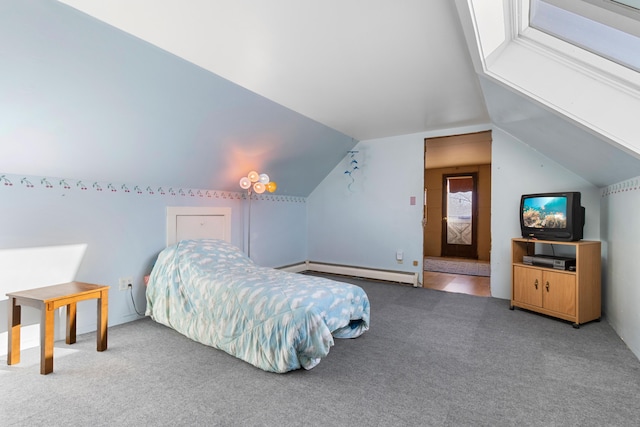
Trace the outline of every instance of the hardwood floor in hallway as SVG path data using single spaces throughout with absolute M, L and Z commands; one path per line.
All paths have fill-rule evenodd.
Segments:
M 461 275 L 455 274 L 427 271 L 423 271 L 423 287 L 433 289 L 449 292 L 462 293 L 471 295 L 487 297 L 491 296 L 490 289 L 490 277 L 482 276 Z

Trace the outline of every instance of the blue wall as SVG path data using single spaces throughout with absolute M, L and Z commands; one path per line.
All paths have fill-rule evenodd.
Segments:
M 232 243 L 246 250 L 247 202 L 240 193 L 173 187 L 155 186 L 34 176 L 0 174 L 0 267 L 0 318 L 7 319 L 7 300 L 3 297 L 8 292 L 74 280 L 111 286 L 109 298 L 109 324 L 113 325 L 137 319 L 129 291 L 118 291 L 118 278 L 134 276 L 133 293 L 138 310 L 143 311 L 145 307 L 143 276 L 149 273 L 157 255 L 166 245 L 166 206 L 208 206 L 232 208 Z M 261 265 L 276 267 L 306 261 L 306 202 L 304 198 L 269 195 L 252 202 L 252 258 Z M 79 304 L 78 333 L 94 330 L 96 322 L 95 305 L 88 301 Z M 25 325 L 36 324 L 39 318 L 36 309 L 25 308 Z M 0 322 L 0 355 L 6 348 L 6 322 Z M 27 332 L 22 336 L 25 342 L 36 339 Z
M 0 172 L 9 173 L 126 182 L 143 182 L 151 184 L 237 191 L 239 178 L 254 169 L 271 174 L 278 183 L 278 194 L 306 197 L 356 142 L 351 138 L 226 80 L 214 74 L 54 0 L 8 0 L 0 4 Z
M 308 199 L 309 211 L 309 256 L 312 261 L 360 267 L 421 273 L 422 259 L 422 246 L 421 223 L 423 206 L 424 158 L 424 139 L 418 134 L 409 136 L 362 141 L 354 149 L 357 153 L 347 155 L 311 194 Z M 395 253 L 399 250 L 404 252 L 403 264 L 398 264 Z M 357 160 L 358 169 L 354 170 L 351 160 Z M 410 204 L 411 197 L 415 197 L 415 205 Z M 418 262 L 417 267 L 412 264 L 413 260 Z
M 346 156 L 308 197 L 309 227 L 309 257 L 312 261 L 388 270 L 423 273 L 423 219 L 425 138 L 484 131 L 488 126 L 469 126 L 422 133 L 361 141 L 354 149 L 359 169 L 352 172 L 351 154 Z M 403 251 L 404 259 L 400 265 L 395 258 L 397 250 Z M 415 204 L 410 203 L 415 197 Z M 417 260 L 417 266 L 412 265 Z
M 605 285 L 603 289 L 603 307 L 608 321 L 636 356 L 640 358 L 640 312 L 638 308 L 640 304 L 640 286 L 638 286 L 638 268 L 637 259 L 640 252 L 640 222 L 635 218 L 640 209 L 640 176 L 605 188 L 602 193 L 602 240 L 605 256 L 603 267 L 605 279 Z

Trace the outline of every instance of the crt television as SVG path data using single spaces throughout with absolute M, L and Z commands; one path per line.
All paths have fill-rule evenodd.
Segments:
M 577 241 L 582 239 L 585 219 L 585 209 L 581 205 L 581 192 L 556 192 L 552 193 L 526 194 L 521 196 L 520 211 L 520 221 L 522 236 L 526 238 L 557 241 Z

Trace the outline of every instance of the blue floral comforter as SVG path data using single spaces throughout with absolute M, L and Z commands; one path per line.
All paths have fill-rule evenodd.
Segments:
M 335 338 L 356 338 L 369 329 L 370 308 L 367 295 L 360 287 L 323 278 L 302 275 L 258 266 L 236 247 L 221 240 L 207 239 L 203 240 L 185 240 L 168 247 L 160 253 L 151 274 L 146 292 L 147 306 L 146 313 L 156 321 L 173 329 L 196 341 L 222 350 L 266 371 L 285 372 L 301 368 L 310 369 L 317 365 L 322 357 L 327 356 Z

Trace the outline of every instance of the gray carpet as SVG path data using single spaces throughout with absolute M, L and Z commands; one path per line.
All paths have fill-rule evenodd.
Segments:
M 568 323 L 520 310 L 509 311 L 509 301 L 361 280 L 341 278 L 364 287 L 372 305 L 371 329 L 357 340 L 337 340 L 328 357 L 312 370 L 278 374 L 266 373 L 215 349 L 200 345 L 147 318 L 109 329 L 109 349 L 102 353 L 95 352 L 95 333 L 82 335 L 72 347 L 56 341 L 54 373 L 46 376 L 39 375 L 39 348 L 25 350 L 20 365 L 6 366 L 6 358 L 0 360 L 0 424 L 6 426 L 70 425 L 87 426 L 165 426 L 187 425 L 254 426 L 415 426 L 478 426 L 628 426 L 640 424 L 640 363 L 604 319 L 575 329 Z

